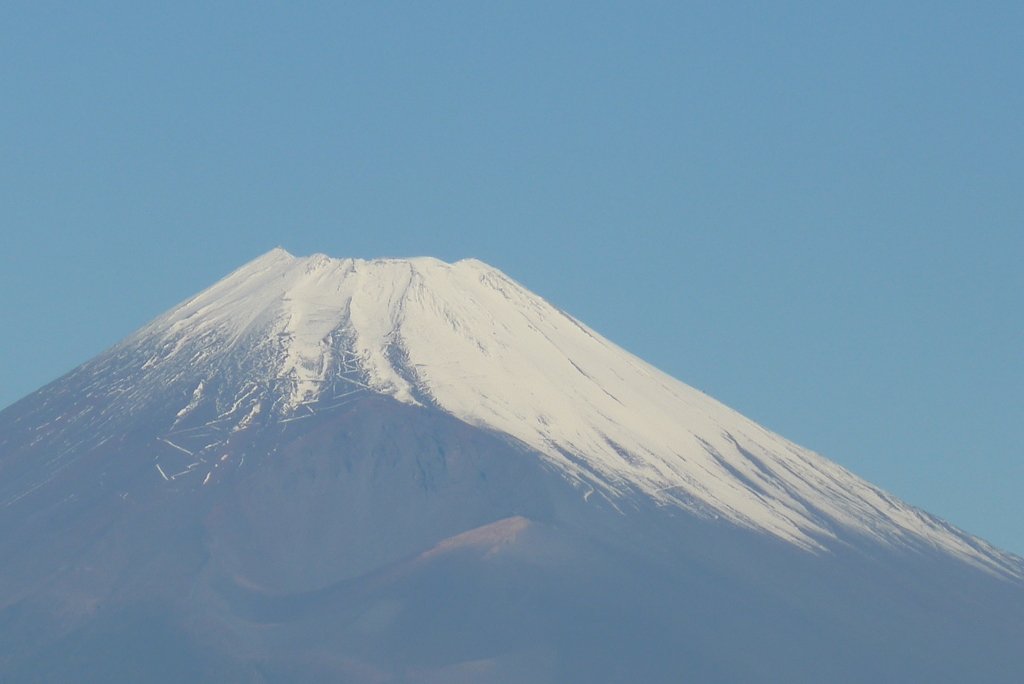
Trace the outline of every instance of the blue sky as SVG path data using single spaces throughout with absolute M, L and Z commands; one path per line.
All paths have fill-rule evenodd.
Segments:
M 1024 7 L 1019 3 L 873 3 L 841 3 L 533 3 L 14 2 L 5 4 L 0 39 L 0 404 L 5 406 L 96 354 L 171 306 L 278 244 L 297 255 L 477 257 L 492 264 L 634 353 L 768 426 L 902 497 L 1017 553 L 1024 553 L 1024 273 Z

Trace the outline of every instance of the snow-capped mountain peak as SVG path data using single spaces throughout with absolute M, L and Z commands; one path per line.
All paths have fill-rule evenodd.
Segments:
M 166 438 L 174 446 L 175 430 L 239 430 L 269 417 L 294 421 L 340 406 L 352 393 L 377 392 L 407 404 L 434 406 L 467 423 L 507 436 L 570 478 L 583 500 L 607 502 L 626 513 L 636 495 L 771 535 L 811 551 L 824 551 L 840 530 L 903 547 L 940 549 L 991 572 L 1017 575 L 1016 564 L 1003 552 L 884 492 L 829 461 L 770 432 L 713 399 L 636 358 L 496 270 L 475 259 L 448 264 L 432 258 L 363 260 L 333 259 L 320 254 L 298 259 L 280 248 L 267 253 L 156 320 L 77 372 L 100 378 L 129 358 L 141 360 L 132 376 L 105 380 L 120 406 L 111 413 L 131 413 L 157 395 L 172 398 L 177 417 Z M 219 442 L 212 441 L 201 449 L 179 448 L 197 459 L 184 473 L 196 473 L 196 482 L 209 483 L 213 470 L 201 465 Z M 216 419 L 194 424 L 210 405 L 216 405 Z

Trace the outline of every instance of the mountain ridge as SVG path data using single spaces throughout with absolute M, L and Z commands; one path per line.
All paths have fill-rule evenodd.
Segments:
M 936 548 L 996 574 L 1024 579 L 1024 562 L 882 491 L 835 464 L 772 433 L 711 398 L 643 362 L 486 264 L 471 258 L 450 265 L 433 258 L 360 260 L 332 258 L 319 254 L 300 259 L 279 248 L 260 257 L 156 319 L 76 372 L 85 379 L 104 377 L 110 406 L 87 418 L 101 435 L 104 413 L 115 419 L 133 415 L 160 397 L 176 415 L 161 438 L 177 458 L 157 459 L 155 470 L 167 483 L 185 477 L 214 485 L 233 434 L 269 420 L 298 421 L 345 404 L 366 392 L 382 394 L 411 405 L 429 404 L 469 424 L 501 434 L 544 456 L 577 486 L 584 501 L 596 492 L 615 506 L 628 506 L 629 497 L 639 494 L 666 505 L 769 533 L 812 552 L 823 552 L 848 532 L 898 546 Z M 124 378 L 108 373 L 114 366 L 137 369 Z M 0 501 L 5 506 L 19 494 L 6 491 Z
M 279 250 L 258 259 L 150 323 L 113 348 L 0 412 L 0 681 L 259 684 L 382 683 L 567 684 L 622 681 L 768 684 L 1020 682 L 1024 677 L 1024 562 L 907 504 L 756 424 L 620 349 L 581 323 L 479 261 L 299 259 Z

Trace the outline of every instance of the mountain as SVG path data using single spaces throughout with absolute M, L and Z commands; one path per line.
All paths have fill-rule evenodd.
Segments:
M 279 248 L 250 263 L 79 368 L 0 412 L 0 681 L 291 682 L 1024 682 L 1024 562 L 878 488 L 657 370 L 480 261 L 297 259 Z

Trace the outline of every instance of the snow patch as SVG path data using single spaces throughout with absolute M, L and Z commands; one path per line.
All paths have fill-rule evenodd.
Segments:
M 149 383 L 172 384 L 186 378 L 234 378 L 235 403 L 223 417 L 241 429 L 268 412 L 280 421 L 304 419 L 357 391 L 375 391 L 409 404 L 429 403 L 470 424 L 508 435 L 543 456 L 580 485 L 581 497 L 590 502 L 595 490 L 611 502 L 638 495 L 775 536 L 806 549 L 819 552 L 838 525 L 889 544 L 938 547 L 982 568 L 1007 570 L 1002 552 L 891 496 L 835 464 L 772 433 L 711 398 L 638 359 L 501 273 L 476 259 L 449 264 L 433 259 L 334 260 L 321 254 L 299 259 L 278 248 L 254 261 L 140 330 L 111 352 L 115 356 L 145 349 L 145 377 L 126 384 L 125 401 L 141 401 Z M 213 392 L 207 383 L 193 381 L 193 395 L 177 414 L 180 423 Z

